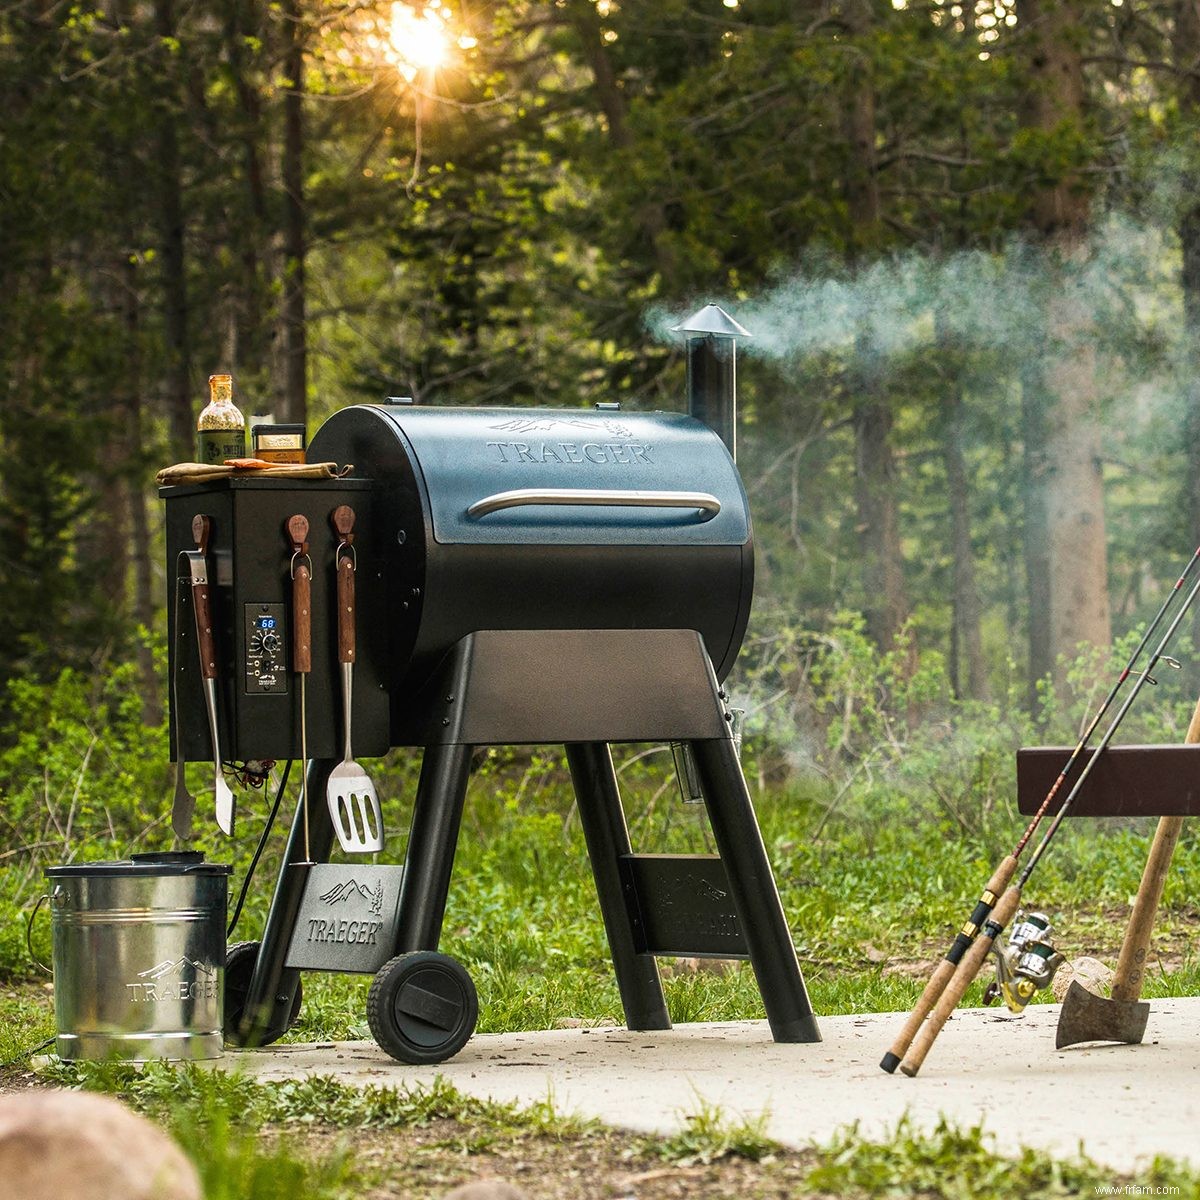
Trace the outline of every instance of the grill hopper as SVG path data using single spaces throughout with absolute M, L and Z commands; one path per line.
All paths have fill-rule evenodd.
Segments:
M 390 628 L 384 676 L 392 696 L 392 744 L 411 743 L 414 697 L 457 641 L 478 630 L 694 629 L 701 634 L 719 680 L 729 673 L 744 636 L 752 596 L 753 548 L 748 502 L 735 466 L 719 436 L 697 420 L 680 414 L 569 410 L 455 409 L 392 405 L 351 407 L 334 414 L 313 438 L 311 458 L 354 464 L 355 475 L 374 481 L 373 537 L 383 572 L 383 605 Z

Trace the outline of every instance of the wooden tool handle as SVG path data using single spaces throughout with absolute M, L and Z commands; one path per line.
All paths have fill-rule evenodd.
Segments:
M 210 584 L 204 583 L 191 586 L 201 674 L 203 679 L 216 679 L 218 673 L 211 607 Z
M 340 663 L 354 663 L 356 651 L 355 600 L 355 573 L 353 561 L 349 555 L 343 555 L 338 561 L 337 569 L 338 639 L 338 654 Z
M 330 519 L 334 529 L 339 536 L 339 540 L 344 544 L 350 544 L 353 540 L 353 530 L 356 518 L 354 510 L 348 505 L 340 505 L 331 512 Z
M 926 1023 L 914 1040 L 908 1053 L 901 1064 L 901 1070 L 908 1076 L 916 1076 L 938 1035 L 958 1005 L 970 984 L 974 980 L 993 944 L 994 937 L 985 926 L 962 959 Z M 997 933 L 1007 926 L 1020 904 L 1021 890 L 1017 885 L 1012 885 L 1001 896 L 988 921 L 997 928 Z
M 1161 817 L 1156 829 L 1123 941 L 1111 989 L 1112 1000 L 1131 1002 L 1139 1001 L 1144 981 L 1145 962 L 1148 956 L 1154 923 L 1175 848 L 1182 830 L 1183 818 L 1178 816 Z M 1200 743 L 1200 703 L 1198 701 L 1185 736 L 1185 744 Z
M 1134 1002 L 1140 998 L 1144 979 L 1144 970 L 1157 911 L 1173 855 L 1183 824 L 1181 816 L 1164 816 L 1158 823 L 1123 942 L 1111 988 L 1112 1000 Z
M 207 555 L 211 532 L 211 519 L 205 514 L 196 514 L 192 521 L 192 529 L 193 539 L 199 552 L 203 555 Z
M 970 918 L 960 930 L 947 954 L 935 969 L 917 1002 L 881 1064 L 884 1070 L 892 1072 L 906 1053 L 925 1019 L 941 996 L 991 908 L 1010 882 L 1017 865 L 1016 857 L 1010 854 L 1003 859 L 988 882 Z
M 309 521 L 301 514 L 296 514 L 287 519 L 286 528 L 294 553 L 307 553 L 307 539 L 309 531 Z
M 309 570 L 306 564 L 301 563 L 296 567 L 293 582 L 293 670 L 297 673 L 308 674 L 311 670 L 311 584 Z
M 292 568 L 293 598 L 293 671 L 299 674 L 308 674 L 311 670 L 311 568 L 307 560 L 309 523 L 303 515 L 297 513 L 286 520 L 286 529 L 293 551 Z

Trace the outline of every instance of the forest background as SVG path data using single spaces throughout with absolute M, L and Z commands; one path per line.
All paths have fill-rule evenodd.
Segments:
M 0 9 L 0 662 L 11 682 L 0 703 L 4 746 L 47 721 L 66 678 L 99 712 L 122 665 L 135 662 L 142 720 L 161 722 L 164 567 L 154 469 L 188 457 L 209 372 L 231 370 L 242 411 L 315 426 L 338 406 L 406 393 L 422 403 L 682 407 L 682 360 L 670 327 L 700 302 L 720 301 L 755 335 L 742 344 L 740 464 L 755 513 L 759 573 L 753 625 L 734 683 L 773 766 L 855 771 L 874 756 L 901 753 L 922 723 L 944 740 L 1014 722 L 1011 742 L 1108 686 L 1102 655 L 1157 608 L 1200 530 L 1200 6 L 1192 0 L 912 0 L 511 0 L 436 5 L 265 0 L 5 0 Z M 1200 683 L 1185 636 L 1178 694 L 1194 698 Z

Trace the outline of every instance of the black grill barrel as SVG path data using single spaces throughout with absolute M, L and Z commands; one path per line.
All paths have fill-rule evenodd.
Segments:
M 736 338 L 753 336 L 716 304 L 708 304 L 673 330 L 684 334 L 687 357 L 687 393 L 689 414 L 715 431 L 736 461 Z

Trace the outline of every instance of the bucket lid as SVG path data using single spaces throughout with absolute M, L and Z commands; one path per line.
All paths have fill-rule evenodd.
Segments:
M 206 862 L 203 853 L 198 851 L 158 852 L 135 854 L 126 860 L 69 864 L 45 868 L 46 877 L 53 878 L 88 876 L 112 877 L 127 876 L 170 876 L 200 874 L 227 875 L 232 873 L 232 865 Z

